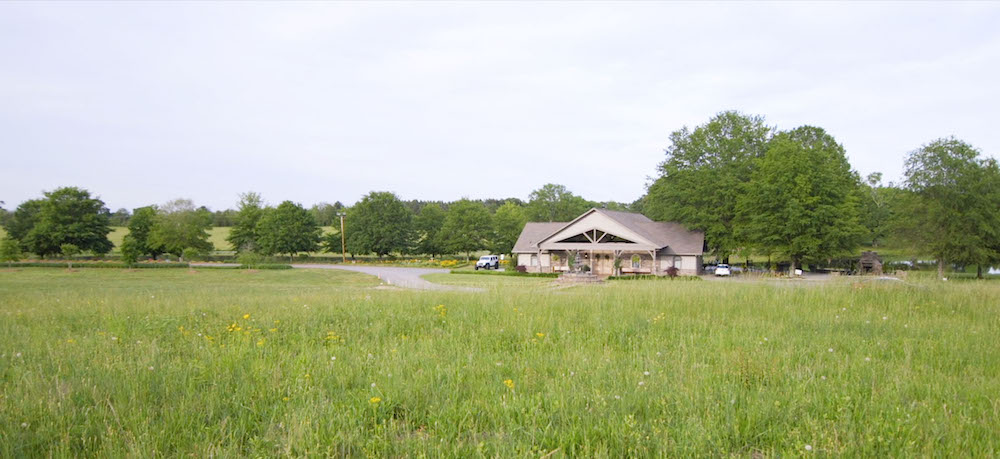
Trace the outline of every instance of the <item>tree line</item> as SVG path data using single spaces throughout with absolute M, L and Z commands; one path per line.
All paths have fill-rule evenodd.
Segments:
M 876 247 L 888 242 L 935 258 L 941 276 L 947 264 L 979 265 L 980 276 L 984 266 L 1000 264 L 1000 170 L 995 159 L 983 156 L 978 149 L 954 137 L 935 139 L 907 153 L 904 182 L 883 184 L 881 173 L 872 173 L 863 180 L 850 166 L 843 146 L 821 127 L 804 126 L 782 132 L 766 123 L 763 117 L 731 111 L 720 113 L 702 125 L 673 132 L 656 180 L 649 186 L 647 195 L 635 206 L 652 219 L 682 222 L 690 228 L 704 231 L 710 254 L 726 262 L 732 254 L 776 256 L 789 260 L 794 268 L 804 263 L 823 264 L 833 258 L 856 255 L 856 250 L 864 244 Z
M 561 185 L 547 184 L 532 192 L 527 203 L 516 198 L 478 200 L 462 199 L 454 202 L 404 201 L 392 192 L 372 191 L 352 206 L 318 204 L 309 209 L 290 200 L 274 206 L 268 206 L 257 192 L 242 193 L 235 209 L 225 211 L 232 223 L 227 241 L 238 254 L 281 255 L 293 256 L 305 252 L 341 253 L 343 243 L 349 255 L 425 254 L 433 257 L 462 253 L 468 259 L 474 251 L 487 250 L 497 253 L 510 253 L 526 221 L 569 221 L 595 205 L 627 210 L 627 204 L 593 202 L 576 195 Z M 126 261 L 169 254 L 184 258 L 199 256 L 216 249 L 209 239 L 209 231 L 218 221 L 217 214 L 186 199 L 111 213 L 101 200 L 80 188 L 66 187 L 45 193 L 43 198 L 25 201 L 12 212 L 2 211 L 0 223 L 9 233 L 4 243 L 9 251 L 28 252 L 44 257 L 87 252 L 100 256 L 111 251 L 112 245 L 107 236 L 117 222 L 129 228 L 119 248 Z M 339 213 L 345 213 L 345 239 L 340 238 Z M 61 247 L 71 243 L 77 250 L 68 252 Z M 323 234 L 323 226 L 332 226 L 332 231 Z

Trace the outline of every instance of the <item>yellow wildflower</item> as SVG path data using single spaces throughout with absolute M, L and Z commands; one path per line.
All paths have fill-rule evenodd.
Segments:
M 513 390 L 514 388 L 514 383 L 511 379 L 507 379 L 503 381 L 504 385 L 508 387 L 509 389 Z
M 243 319 L 245 319 L 245 320 L 250 318 L 252 316 L 248 313 L 247 313 L 243 315 Z
M 536 333 L 536 335 L 538 338 L 542 338 L 546 335 L 543 333 L 540 332 Z
M 370 398 L 369 402 L 374 405 L 379 403 L 381 402 L 381 398 L 377 397 L 373 397 L 371 398 Z

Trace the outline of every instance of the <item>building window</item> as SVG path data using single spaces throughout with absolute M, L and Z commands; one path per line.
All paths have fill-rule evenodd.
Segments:
M 534 254 L 532 254 L 530 260 L 530 265 L 533 266 L 538 266 L 538 256 Z
M 681 257 L 677 256 L 674 256 L 672 260 L 672 266 L 676 268 L 680 269 L 682 265 L 682 261 Z
M 633 255 L 631 258 L 632 268 L 635 269 L 639 269 L 641 266 L 641 257 L 638 255 Z

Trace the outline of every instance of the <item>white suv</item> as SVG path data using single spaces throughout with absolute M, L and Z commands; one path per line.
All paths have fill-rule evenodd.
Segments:
M 716 267 L 714 272 L 715 276 L 731 276 L 731 267 L 727 264 L 720 264 L 716 266 Z
M 486 269 L 499 269 L 499 257 L 495 255 L 484 255 L 476 262 L 475 271 L 481 268 Z

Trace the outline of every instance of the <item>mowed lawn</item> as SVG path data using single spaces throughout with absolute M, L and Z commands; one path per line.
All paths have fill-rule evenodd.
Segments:
M 435 281 L 487 287 L 485 292 L 421 292 L 379 288 L 374 277 L 330 270 L 241 271 L 233 270 L 187 270 L 26 269 L 0 271 L 0 456 L 270 456 L 274 455 L 429 456 L 657 456 L 719 455 L 996 456 L 1000 450 L 1000 286 L 999 282 L 886 283 L 850 281 L 765 283 L 628 281 L 588 287 L 554 288 L 545 280 L 454 275 L 432 276 Z

